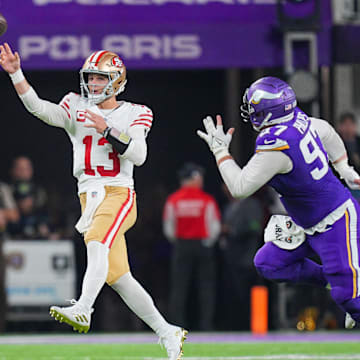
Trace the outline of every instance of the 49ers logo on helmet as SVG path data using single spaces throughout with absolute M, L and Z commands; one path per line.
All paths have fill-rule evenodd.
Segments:
M 118 57 L 113 57 L 111 61 L 113 66 L 120 68 L 124 65 L 123 64 L 122 60 Z

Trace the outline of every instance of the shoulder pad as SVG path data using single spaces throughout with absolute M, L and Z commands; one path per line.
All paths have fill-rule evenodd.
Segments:
M 287 126 L 273 126 L 273 127 L 265 129 L 260 133 L 256 140 L 256 152 L 263 151 L 278 151 L 285 150 L 290 148 L 288 141 L 287 142 L 286 136 L 282 136 L 287 129 Z
M 77 100 L 81 97 L 79 95 L 73 92 L 70 92 L 64 96 L 60 103 L 60 104 L 64 104 L 65 103 L 69 105 L 71 101 Z
M 273 139 L 271 140 L 265 139 L 262 145 L 257 143 L 256 148 L 256 152 L 263 151 L 279 151 L 289 149 L 290 147 L 287 141 L 277 138 L 278 139 Z
M 130 103 L 132 107 L 132 110 L 136 113 L 142 114 L 143 113 L 151 114 L 152 116 L 152 110 L 148 107 L 145 105 L 138 104 L 132 103 Z
M 76 97 L 80 97 L 80 94 L 73 92 L 69 92 L 67 95 L 75 96 Z
M 75 108 L 77 103 L 80 101 L 81 97 L 77 94 L 73 92 L 68 92 L 70 93 L 66 94 L 60 102 L 59 105 L 63 108 L 66 113 L 68 118 L 71 119 L 71 114 L 72 112 Z
M 153 119 L 153 114 L 151 110 L 151 109 L 144 105 L 136 104 L 131 104 L 133 107 L 133 120 L 130 125 L 130 127 L 135 126 L 142 126 L 146 128 L 146 129 L 150 129 L 152 125 Z

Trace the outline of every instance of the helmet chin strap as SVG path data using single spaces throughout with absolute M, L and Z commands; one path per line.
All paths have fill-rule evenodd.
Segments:
M 291 113 L 282 117 L 269 121 L 272 115 L 272 113 L 269 113 L 265 118 L 261 125 L 258 127 L 258 131 L 262 130 L 264 127 L 269 126 L 270 126 L 282 123 L 287 122 L 293 119 L 294 115 L 294 112 L 291 112 Z
M 272 113 L 270 111 L 267 116 L 266 116 L 264 120 L 260 126 L 260 130 L 261 128 L 261 127 L 269 125 L 268 122 L 268 120 L 272 117 Z
M 109 98 L 115 95 L 116 95 L 113 90 L 111 81 L 109 81 L 109 82 L 104 88 L 101 94 L 93 94 L 89 92 L 91 91 L 86 91 L 88 92 L 87 96 L 89 101 L 94 104 L 99 104 Z M 87 89 L 89 90 L 88 87 L 87 85 Z
M 272 115 L 271 111 L 265 118 L 262 123 L 258 126 L 255 126 L 253 123 L 253 127 L 256 131 L 260 131 L 263 128 L 268 125 L 267 122 L 270 119 Z

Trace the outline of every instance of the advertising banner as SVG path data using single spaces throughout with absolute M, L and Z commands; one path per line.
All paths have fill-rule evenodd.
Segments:
M 74 251 L 72 242 L 68 240 L 49 241 L 43 240 L 35 241 L 25 240 L 27 241 L 9 240 L 4 243 L 4 253 L 6 260 L 6 281 L 7 301 L 9 306 L 44 306 L 65 304 L 67 299 L 71 299 L 75 297 L 75 288 L 76 284 Z
M 16 1 L 0 0 L 0 12 L 8 19 L 8 31 L 0 40 L 9 42 L 20 54 L 24 68 L 31 69 L 78 69 L 89 54 L 95 50 L 106 49 L 118 52 L 128 67 L 141 69 L 156 68 L 214 68 L 237 67 L 268 67 L 281 66 L 283 62 L 282 34 L 277 23 L 277 15 L 276 0 L 20 0 Z M 330 63 L 330 29 L 331 23 L 330 4 L 328 0 L 321 0 L 322 11 L 321 30 L 319 34 L 319 62 L 325 64 Z M 291 16 L 300 17 L 312 11 L 312 4 L 293 5 L 289 4 L 288 12 Z

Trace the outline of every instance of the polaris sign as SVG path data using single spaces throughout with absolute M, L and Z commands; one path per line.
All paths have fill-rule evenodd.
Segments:
M 195 34 L 177 35 L 173 36 L 169 35 L 164 35 L 160 36 L 147 34 L 139 34 L 131 36 L 118 34 L 104 36 L 101 40 L 99 44 L 93 44 L 90 36 L 84 35 L 80 36 L 74 35 L 58 35 L 50 37 L 36 35 L 32 35 L 21 36 L 19 40 L 19 49 L 20 55 L 23 60 L 31 60 L 44 55 L 55 61 L 86 59 L 91 53 L 100 49 L 106 49 L 118 53 L 125 61 L 128 59 L 143 59 L 147 58 L 154 59 L 187 59 L 189 60 L 201 58 L 202 50 L 199 37 Z
M 87 56 L 94 51 L 105 49 L 119 54 L 129 69 L 193 69 L 238 67 L 247 68 L 262 67 L 266 68 L 283 66 L 284 59 L 283 48 L 283 35 L 278 31 L 277 2 L 273 0 L 37 0 L 21 1 L 21 6 L 15 1 L 0 1 L 0 12 L 6 15 L 8 22 L 8 30 L 2 37 L 2 42 L 7 42 L 20 53 L 24 70 L 35 69 L 41 70 L 54 69 L 79 69 Z M 329 65 L 331 61 L 331 9 L 329 0 L 321 0 L 321 26 L 317 36 L 319 65 Z M 291 6 L 299 17 L 306 12 L 308 1 L 297 3 L 292 1 Z M 299 61 L 307 62 L 300 57 Z

